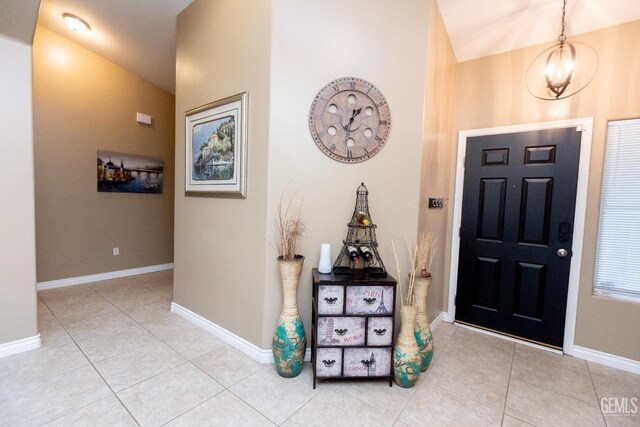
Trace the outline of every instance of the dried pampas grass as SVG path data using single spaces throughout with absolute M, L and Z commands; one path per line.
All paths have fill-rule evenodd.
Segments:
M 276 210 L 274 225 L 274 234 L 275 246 L 279 255 L 279 259 L 286 260 L 293 260 L 300 256 L 296 252 L 297 245 L 305 229 L 305 225 L 301 218 L 301 211 L 302 199 L 298 204 L 294 203 L 298 192 L 297 190 L 292 194 L 288 194 L 285 190 L 282 194 Z

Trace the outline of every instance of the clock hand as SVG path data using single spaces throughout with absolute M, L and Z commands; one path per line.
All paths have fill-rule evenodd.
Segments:
M 356 110 L 357 109 L 353 109 L 352 111 L 352 115 L 349 121 L 348 127 L 346 126 L 342 126 L 346 129 L 345 130 L 349 131 L 351 130 L 351 126 L 356 116 L 361 113 L 361 112 L 364 107 L 365 106 L 363 106 Z

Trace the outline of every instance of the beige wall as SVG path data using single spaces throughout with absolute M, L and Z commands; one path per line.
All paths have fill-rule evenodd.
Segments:
M 31 54 L 32 50 L 30 45 L 17 42 L 0 35 L 0 83 L 0 156 L 2 163 L 0 170 L 0 272 L 0 344 L 30 337 L 37 335 L 35 254 L 33 150 L 32 115 Z
M 450 236 L 447 232 L 449 205 L 441 209 L 428 209 L 428 197 L 449 197 L 451 169 L 451 161 L 455 148 L 453 130 L 455 113 L 454 108 L 455 92 L 456 60 L 436 0 L 429 0 L 429 14 L 425 93 L 425 114 L 424 119 L 420 208 L 419 225 L 420 231 L 434 232 L 437 240 L 437 248 L 431 271 L 433 279 L 429 292 L 428 309 L 429 317 L 433 318 L 447 308 L 444 299 L 445 288 L 448 284 L 448 271 L 445 267 L 450 249 Z
M 265 217 L 267 188 L 267 162 L 269 106 L 269 81 L 271 14 L 270 2 L 258 0 L 197 0 L 178 16 L 177 41 L 176 146 L 175 261 L 174 288 L 174 301 L 257 345 L 261 343 L 264 283 L 265 237 L 268 228 Z M 249 123 L 248 140 L 248 187 L 246 199 L 185 196 L 185 126 L 184 121 L 185 111 L 246 90 L 249 94 L 248 117 Z
M 583 117 L 594 117 L 592 152 L 578 308 L 575 344 L 581 346 L 633 359 L 640 360 L 640 341 L 637 336 L 640 323 L 640 304 L 593 296 L 592 293 L 602 174 L 607 121 L 640 116 L 640 78 L 640 20 L 626 24 L 582 35 L 574 39 L 589 43 L 600 54 L 600 67 L 592 83 L 580 93 L 564 100 L 550 102 L 538 100 L 529 94 L 524 85 L 524 76 L 529 63 L 546 46 L 537 46 L 458 64 L 456 86 L 456 130 L 480 128 Z
M 45 28 L 38 25 L 34 43 L 34 139 L 35 147 L 37 268 L 39 282 L 173 262 L 174 126 L 174 96 L 134 74 Z M 162 195 L 148 194 L 98 193 L 96 189 L 96 150 L 104 150 L 159 157 L 164 160 L 164 189 Z M 154 120 L 152 127 L 136 123 L 136 111 L 150 114 Z M 112 256 L 112 247 L 120 247 L 120 256 Z
M 270 129 L 267 223 L 270 229 L 280 194 L 287 188 L 300 188 L 299 194 L 303 199 L 303 217 L 307 229 L 298 251 L 306 257 L 299 290 L 298 302 L 306 330 L 310 332 L 311 310 L 311 269 L 318 265 L 320 243 L 331 243 L 333 260 L 337 256 L 347 232 L 346 225 L 353 212 L 356 188 L 364 181 L 369 190 L 369 205 L 373 221 L 378 225 L 377 234 L 382 259 L 391 274 L 396 276 L 389 241 L 392 237 L 399 248 L 405 275 L 406 267 L 403 234 L 414 240 L 417 233 L 422 140 L 423 101 L 427 47 L 427 5 L 420 0 L 403 1 L 402 8 L 383 0 L 322 1 L 276 0 L 273 4 Z M 392 122 L 389 139 L 384 148 L 372 159 L 358 164 L 343 164 L 329 158 L 318 149 L 310 136 L 308 114 L 314 96 L 328 81 L 345 76 L 361 77 L 377 86 L 389 102 Z M 280 281 L 277 270 L 275 250 L 266 250 L 266 272 L 264 326 L 261 347 L 269 348 L 281 301 Z
M 271 247 L 273 213 L 284 189 L 301 187 L 299 194 L 304 199 L 303 214 L 307 229 L 299 251 L 307 257 L 298 299 L 304 323 L 309 331 L 311 307 L 311 268 L 317 266 L 320 242 L 332 242 L 334 258 L 346 233 L 346 225 L 354 207 L 356 187 L 364 180 L 370 190 L 370 209 L 378 228 L 383 260 L 394 270 L 388 242 L 391 236 L 401 243 L 403 233 L 415 239 L 418 215 L 426 44 L 427 7 L 421 1 L 413 0 L 401 9 L 382 1 L 326 2 L 275 0 L 271 9 L 269 2 L 251 1 L 232 2 L 197 0 L 178 17 L 176 158 L 178 166 L 176 184 L 175 301 L 263 348 L 269 348 L 281 301 L 280 281 L 276 265 L 277 254 Z M 181 118 L 187 110 L 242 91 L 249 91 L 249 186 L 247 200 L 213 197 L 183 197 L 184 184 L 184 125 Z M 330 160 L 313 144 L 307 124 L 310 105 L 317 91 L 330 80 L 345 76 L 359 76 L 379 86 L 390 104 L 393 123 L 388 144 L 376 157 L 362 164 L 347 165 Z M 402 31 L 379 31 L 383 28 L 394 28 Z

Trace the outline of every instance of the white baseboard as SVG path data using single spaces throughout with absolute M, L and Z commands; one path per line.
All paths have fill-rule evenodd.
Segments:
M 622 370 L 636 374 L 640 374 L 640 361 L 635 360 L 579 346 L 573 345 L 570 353 L 566 348 L 564 353 L 570 356 Z M 458 324 L 458 326 L 474 330 L 478 332 L 483 333 L 537 348 L 547 350 L 556 353 L 563 354 L 560 351 L 541 346 L 521 340 L 483 330 L 478 328 L 474 328 L 466 325 Z M 442 316 L 442 320 L 453 323 L 456 319 L 450 319 L 447 312 L 443 312 L 432 321 L 431 328 L 434 329 L 437 325 L 438 317 Z
M 182 317 L 210 333 L 258 362 L 263 364 L 274 363 L 272 349 L 263 349 L 249 342 L 235 334 L 209 320 L 172 301 L 171 308 L 172 312 Z M 305 356 L 305 361 L 310 361 L 311 348 L 307 348 Z
M 0 344 L 0 358 L 2 358 L 23 352 L 38 348 L 41 346 L 41 339 L 40 334 L 31 337 L 9 342 L 8 343 Z
M 442 312 L 443 320 L 446 322 L 450 323 L 454 323 L 455 321 L 455 317 L 453 316 L 448 312 Z
M 622 370 L 636 374 L 640 374 L 640 361 L 630 359 L 595 350 L 573 345 L 573 357 L 579 358 L 585 360 Z
M 62 287 L 84 284 L 107 280 L 124 277 L 137 275 L 173 269 L 175 265 L 172 263 L 165 264 L 155 265 L 123 270 L 90 275 L 61 279 L 37 283 L 37 291 Z
M 432 331 L 436 329 L 438 326 L 443 320 L 446 321 L 445 318 L 447 313 L 446 312 L 442 312 L 436 316 L 430 323 L 429 325 Z

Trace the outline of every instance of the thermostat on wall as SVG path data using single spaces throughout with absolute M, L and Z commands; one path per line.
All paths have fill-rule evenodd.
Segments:
M 137 115 L 137 122 L 143 124 L 151 125 L 152 121 L 152 117 L 150 115 L 138 112 Z

